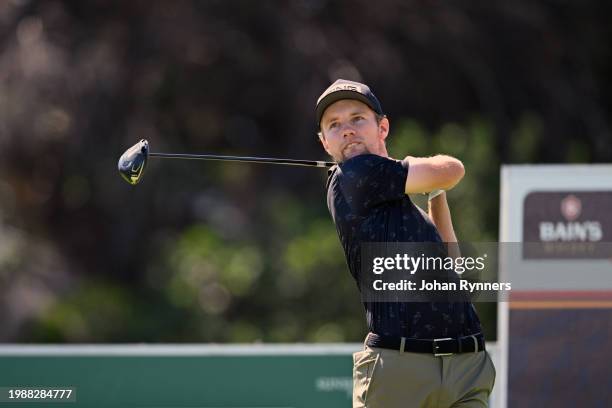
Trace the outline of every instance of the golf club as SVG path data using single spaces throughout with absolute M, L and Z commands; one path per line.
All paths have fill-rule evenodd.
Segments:
M 118 162 L 118 169 L 121 176 L 129 183 L 133 185 L 137 184 L 143 176 L 147 163 L 149 157 L 173 159 L 210 160 L 244 162 L 251 162 L 277 164 L 298 166 L 321 167 L 327 168 L 337 164 L 333 162 L 289 159 L 254 157 L 195 154 L 169 153 L 158 153 L 149 151 L 149 144 L 147 140 L 143 139 L 127 150 L 120 158 Z

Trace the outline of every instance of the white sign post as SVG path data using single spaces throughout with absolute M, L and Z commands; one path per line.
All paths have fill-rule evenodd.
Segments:
M 612 254 L 610 250 L 612 239 L 612 165 L 523 165 L 519 166 L 503 166 L 501 170 L 500 245 L 499 282 L 513 282 L 510 300 L 498 304 L 498 328 L 499 364 L 497 368 L 496 395 L 498 406 L 595 406 L 611 396 L 612 368 L 607 369 L 612 333 Z

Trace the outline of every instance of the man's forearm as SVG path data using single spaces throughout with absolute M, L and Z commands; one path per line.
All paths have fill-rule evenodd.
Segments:
M 443 192 L 428 202 L 429 216 L 437 229 L 443 242 L 450 243 L 448 250 L 451 257 L 459 257 L 460 253 L 452 222 L 450 211 L 446 197 L 446 192 Z
M 441 193 L 441 194 L 429 201 L 429 216 L 436 227 L 441 237 L 444 242 L 457 242 L 457 240 L 452 223 L 449 207 L 446 198 L 446 192 Z

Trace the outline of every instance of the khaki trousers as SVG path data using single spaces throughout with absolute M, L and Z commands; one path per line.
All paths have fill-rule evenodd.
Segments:
M 465 353 L 436 357 L 432 354 L 403 352 L 380 348 L 371 348 L 366 345 L 364 350 L 353 354 L 353 408 L 451 408 L 488 408 L 488 399 L 494 384 L 496 372 L 490 357 L 486 351 L 475 353 Z

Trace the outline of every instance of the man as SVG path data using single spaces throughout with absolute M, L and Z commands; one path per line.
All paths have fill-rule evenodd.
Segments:
M 389 158 L 385 142 L 391 126 L 378 100 L 365 84 L 340 79 L 330 86 L 317 100 L 316 113 L 320 142 L 338 164 L 331 169 L 327 183 L 327 202 L 342 244 L 350 271 L 361 291 L 360 251 L 362 242 L 456 242 L 445 192 L 455 186 L 465 174 L 460 160 L 442 155 L 424 158 L 407 157 L 400 161 Z M 496 373 L 490 358 L 484 349 L 485 344 L 477 314 L 471 302 L 397 302 L 364 302 L 369 333 L 365 341 L 364 350 L 354 354 L 354 371 L 353 407 L 385 408 L 406 407 L 486 407 Z M 432 192 L 427 214 L 411 202 L 408 194 Z

